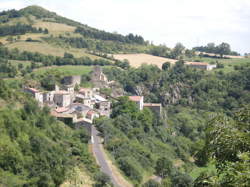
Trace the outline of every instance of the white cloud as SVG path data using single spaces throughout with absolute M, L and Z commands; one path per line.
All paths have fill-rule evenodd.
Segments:
M 103 29 L 111 32 L 116 31 L 125 34 L 132 32 L 142 35 L 147 39 L 156 43 L 164 43 L 169 46 L 173 46 L 177 42 L 181 42 L 188 47 L 192 47 L 198 44 L 202 45 L 208 42 L 220 42 L 225 41 L 230 43 L 234 49 L 243 52 L 250 52 L 250 37 L 245 37 L 250 34 L 250 0 L 196 0 L 146 0 L 73 0 L 69 1 L 63 0 L 45 0 L 41 1 L 37 0 L 32 0 L 28 1 L 22 0 L 1 0 L 0 5 L 1 9 L 9 9 L 9 7 L 18 8 L 24 7 L 28 4 L 37 4 L 56 12 L 62 15 L 100 29 Z

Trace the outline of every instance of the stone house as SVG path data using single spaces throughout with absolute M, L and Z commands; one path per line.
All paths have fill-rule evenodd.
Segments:
M 24 92 L 31 94 L 35 99 L 37 101 L 40 103 L 43 103 L 43 93 L 39 92 L 37 89 L 33 88 L 25 87 L 24 90 Z
M 79 90 L 79 94 L 83 95 L 85 98 L 93 98 L 94 92 L 91 88 L 82 88 Z
M 51 92 L 44 92 L 43 95 L 43 102 L 46 103 L 52 104 L 54 101 L 54 92 L 53 91 Z
M 77 103 L 81 103 L 92 108 L 93 108 L 93 103 L 91 98 L 86 98 L 84 95 L 80 94 L 76 94 L 74 102 Z
M 62 83 L 65 85 L 69 86 L 69 85 L 73 87 L 77 86 L 75 85 L 80 85 L 81 83 L 81 76 L 67 76 L 63 78 Z
M 96 105 L 97 109 L 101 116 L 105 116 L 109 117 L 111 112 L 111 102 L 109 101 L 102 101 L 98 103 L 96 103 Z
M 158 115 L 161 116 L 162 111 L 162 107 L 161 103 L 144 103 L 144 108 L 148 108 L 153 112 Z
M 144 98 L 143 96 L 129 96 L 129 100 L 133 101 L 134 102 L 138 105 L 139 110 L 143 110 Z
M 217 67 L 217 65 L 215 64 L 211 65 L 213 64 L 211 64 L 200 62 L 186 62 L 188 63 L 184 63 L 187 65 L 194 68 L 202 69 L 207 70 L 211 70 Z
M 58 106 L 62 107 L 66 107 L 70 105 L 71 103 L 71 94 L 69 92 L 65 91 L 58 91 L 54 93 L 54 103 Z

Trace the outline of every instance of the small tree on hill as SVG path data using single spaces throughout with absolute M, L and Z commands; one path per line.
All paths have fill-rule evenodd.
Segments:
M 164 64 L 163 62 L 162 68 L 164 71 L 168 70 L 170 67 L 171 66 L 170 62 L 165 62 Z

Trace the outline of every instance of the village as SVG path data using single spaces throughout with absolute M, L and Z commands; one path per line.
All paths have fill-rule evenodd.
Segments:
M 62 86 L 55 85 L 55 89 L 52 91 L 41 91 L 36 88 L 24 87 L 24 91 L 32 95 L 41 107 L 46 106 L 51 109 L 51 115 L 55 117 L 59 120 L 67 124 L 91 125 L 94 119 L 103 116 L 110 117 L 112 109 L 111 97 L 114 99 L 124 95 L 124 92 L 116 93 L 114 97 L 109 96 L 102 93 L 99 91 L 103 88 L 111 88 L 115 85 L 115 81 L 109 81 L 107 77 L 103 72 L 101 67 L 96 66 L 91 74 L 91 81 L 95 87 L 91 88 L 85 88 L 79 87 L 81 80 L 81 76 L 68 76 L 63 78 L 62 82 Z M 129 100 L 135 102 L 140 110 L 143 110 L 144 106 L 148 108 L 159 115 L 161 114 L 162 107 L 160 103 L 144 103 L 144 96 L 128 96 Z

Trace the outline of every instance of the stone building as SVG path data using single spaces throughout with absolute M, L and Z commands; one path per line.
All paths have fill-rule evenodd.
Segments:
M 53 91 L 51 92 L 44 92 L 43 95 L 43 102 L 45 103 L 49 103 L 47 104 L 53 103 L 54 99 L 54 92 Z
M 33 88 L 25 87 L 24 90 L 25 92 L 31 94 L 35 99 L 37 101 L 40 103 L 43 103 L 43 93 L 39 92 L 37 89 Z
M 91 75 L 91 81 L 95 87 L 103 88 L 108 86 L 108 79 L 104 73 L 103 72 L 101 67 L 99 66 L 95 66 Z
M 109 101 L 102 101 L 96 104 L 97 109 L 101 116 L 105 116 L 109 117 L 111 112 L 111 102 Z
M 129 100 L 133 101 L 134 102 L 138 105 L 139 110 L 143 110 L 144 98 L 143 96 L 129 96 Z
M 158 115 L 161 116 L 162 112 L 162 107 L 161 103 L 144 103 L 143 106 L 144 108 L 148 108 L 153 112 Z
M 66 107 L 70 105 L 71 104 L 71 100 L 72 98 L 69 92 L 63 91 L 58 91 L 54 93 L 54 103 L 58 106 L 62 107 Z
M 189 62 L 185 63 L 185 64 L 194 68 L 202 69 L 207 70 L 211 70 L 217 67 L 217 65 L 215 64 L 211 65 L 213 64 L 211 64 L 200 62 Z
M 62 83 L 67 86 L 71 86 L 75 87 L 76 85 L 80 85 L 81 83 L 81 76 L 67 76 L 63 78 Z
M 79 94 L 83 95 L 85 98 L 93 98 L 94 93 L 93 90 L 94 89 L 88 88 L 82 88 L 79 90 Z

